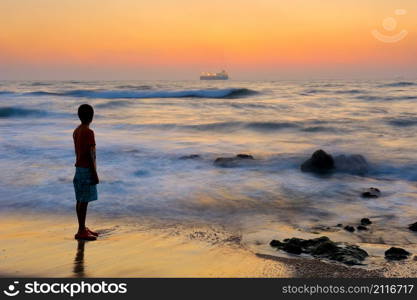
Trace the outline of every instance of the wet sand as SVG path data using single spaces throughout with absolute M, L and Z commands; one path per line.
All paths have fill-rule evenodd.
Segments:
M 388 263 L 378 269 L 370 270 L 358 267 L 348 267 L 315 259 L 286 258 L 257 253 L 247 247 L 239 235 L 228 232 L 219 226 L 199 224 L 188 225 L 180 224 L 160 224 L 148 220 L 134 223 L 115 219 L 109 220 L 92 217 L 89 226 L 102 234 L 98 241 L 80 242 L 73 239 L 75 228 L 74 217 L 49 215 L 23 215 L 11 214 L 2 216 L 0 223 L 0 275 L 10 277 L 22 277 L 26 276 L 41 277 L 386 277 L 416 277 L 417 262 L 412 260 L 404 263 Z

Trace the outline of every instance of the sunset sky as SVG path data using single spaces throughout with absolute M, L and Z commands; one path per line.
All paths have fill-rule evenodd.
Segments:
M 196 79 L 201 71 L 216 71 L 227 69 L 233 79 L 271 79 L 324 78 L 341 77 L 350 78 L 365 77 L 370 78 L 417 77 L 417 0 L 215 0 L 48 0 L 0 0 L 0 79 Z M 376 39 L 370 32 L 375 29 L 386 35 L 392 36 L 404 30 L 408 31 L 407 37 L 395 43 L 385 43 Z M 396 15 L 396 9 L 406 9 L 406 14 Z M 392 27 L 383 26 L 383 20 Z

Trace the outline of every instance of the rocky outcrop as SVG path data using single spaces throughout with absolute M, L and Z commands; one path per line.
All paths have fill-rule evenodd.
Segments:
M 331 155 L 322 150 L 316 150 L 310 158 L 301 165 L 301 170 L 304 172 L 325 173 L 327 173 L 333 170 L 335 166 L 333 158 Z
M 322 149 L 315 151 L 311 157 L 301 165 L 301 170 L 304 172 L 323 173 L 327 173 L 333 171 L 344 172 L 358 174 L 364 174 L 369 171 L 369 167 L 368 163 L 365 158 L 361 155 L 357 154 L 351 155 L 339 155 L 334 157 L 330 154 L 327 153 Z
M 221 157 L 217 158 L 214 162 L 214 165 L 221 167 L 225 167 L 226 168 L 231 167 L 235 167 L 237 166 L 244 161 L 253 161 L 254 159 L 255 158 L 251 155 L 247 154 L 239 154 L 234 157 Z
M 363 260 L 368 256 L 367 252 L 357 246 L 343 243 L 336 243 L 331 241 L 328 237 L 324 236 L 319 238 L 306 240 L 297 238 L 286 239 L 281 242 L 277 240 L 273 240 L 270 242 L 270 246 L 293 254 L 298 254 L 305 253 L 320 258 L 324 258 L 336 261 L 349 265 L 358 265 L 362 264 Z
M 361 225 L 367 226 L 368 225 L 372 224 L 372 221 L 368 218 L 362 218 L 360 221 Z
M 385 258 L 388 260 L 403 260 L 408 258 L 408 257 L 412 254 L 402 248 L 392 247 L 386 251 L 385 254 Z
M 179 159 L 184 160 L 199 159 L 201 158 L 201 156 L 197 154 L 192 154 L 190 155 L 185 155 L 180 157 Z
M 349 232 L 354 232 L 355 230 L 356 229 L 352 226 L 348 225 L 344 227 L 344 231 L 345 230 Z
M 417 231 L 417 222 L 416 222 L 412 224 L 410 224 L 408 228 L 412 231 Z
M 360 195 L 365 198 L 377 198 L 381 196 L 381 191 L 377 188 L 371 187 L 369 188 Z

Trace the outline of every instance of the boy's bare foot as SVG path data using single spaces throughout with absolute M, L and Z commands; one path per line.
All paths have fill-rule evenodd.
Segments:
M 92 241 L 97 239 L 96 236 L 92 235 L 90 232 L 85 229 L 85 230 L 76 234 L 75 235 L 75 239 L 79 240 L 83 240 Z
M 99 235 L 99 233 L 91 230 L 87 227 L 86 226 L 86 231 L 87 231 L 92 235 L 96 237 L 100 236 Z

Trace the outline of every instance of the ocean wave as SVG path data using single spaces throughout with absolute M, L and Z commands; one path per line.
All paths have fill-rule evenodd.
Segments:
M 143 90 L 151 90 L 152 88 L 152 86 L 148 85 L 119 85 L 121 86 L 117 86 L 117 88 L 124 89 Z
M 412 100 L 417 99 L 417 95 L 413 95 L 395 96 L 384 96 L 366 95 L 361 95 L 356 97 L 356 99 L 362 100 L 373 101 L 395 101 L 408 100 Z
M 416 85 L 416 83 L 415 82 L 401 81 L 399 82 L 394 82 L 380 85 L 379 87 L 404 87 Z
M 395 119 L 390 119 L 386 122 L 390 125 L 399 127 L 403 127 L 416 126 L 417 124 L 417 118 L 393 118 Z
M 54 95 L 55 96 L 59 96 L 62 94 L 53 92 L 39 91 L 35 91 L 33 92 L 29 92 L 21 94 L 15 93 L 14 94 L 26 96 L 50 96 Z
M 318 132 L 332 132 L 336 131 L 336 129 L 331 127 L 321 126 L 308 126 L 310 127 L 303 128 L 302 131 L 309 132 L 313 132 L 311 133 Z
M 324 93 L 328 92 L 327 90 L 319 89 L 308 89 L 304 91 L 300 94 L 313 94 Z
M 204 124 L 188 125 L 177 125 L 176 128 L 181 128 L 197 130 L 206 131 L 225 131 L 242 130 L 246 129 L 250 130 L 267 132 L 268 131 L 273 131 L 299 127 L 299 125 L 295 123 L 285 122 L 240 122 L 220 122 Z
M 357 94 L 364 93 L 365 91 L 358 89 L 351 89 L 349 90 L 338 90 L 334 91 L 334 93 L 339 94 Z
M 120 99 L 147 98 L 242 98 L 257 94 L 259 93 L 256 91 L 244 88 L 228 88 L 226 89 L 213 89 L 191 90 L 180 90 L 176 91 L 162 90 L 157 91 L 137 90 L 73 90 L 62 92 L 57 92 L 37 91 L 20 94 L 26 96 L 64 96 L 88 98 Z
M 15 107 L 1 107 L 0 110 L 0 118 L 8 118 L 17 117 L 36 116 L 41 116 L 46 114 L 46 112 L 40 110 L 28 109 L 21 108 Z
M 276 131 L 281 130 L 294 128 L 298 128 L 301 126 L 299 124 L 287 122 L 255 122 L 233 121 L 228 122 L 217 122 L 202 124 L 192 124 L 188 125 L 172 123 L 160 124 L 120 124 L 115 126 L 116 129 L 130 130 L 135 129 L 147 129 L 167 130 L 171 129 L 175 130 L 188 130 L 205 131 L 224 132 L 228 132 L 240 130 L 250 130 L 264 132 Z
M 316 89 L 307 89 L 301 93 L 302 95 L 311 94 L 358 94 L 365 93 L 365 91 L 364 90 L 356 89 L 352 89 L 342 90 L 344 89 L 334 90 Z
M 50 86 L 51 84 L 52 83 L 44 82 L 30 82 L 29 85 L 32 86 Z
M 300 126 L 295 123 L 285 122 L 250 122 L 245 124 L 245 127 L 250 129 L 262 131 L 271 131 L 284 129 L 289 128 L 296 128 Z
M 116 101 L 111 101 L 103 103 L 97 104 L 94 106 L 97 108 L 114 108 L 123 107 L 127 106 L 131 104 L 131 102 L 127 101 L 120 100 Z

